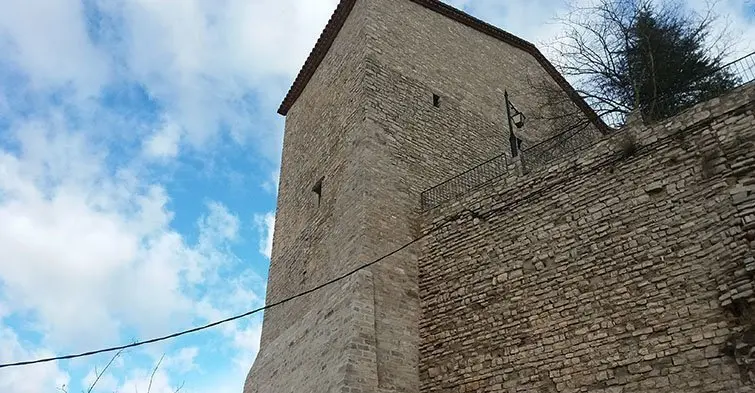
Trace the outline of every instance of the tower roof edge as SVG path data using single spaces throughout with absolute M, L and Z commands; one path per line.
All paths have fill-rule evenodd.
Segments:
M 408 0 L 427 8 L 451 19 L 531 54 L 543 68 L 596 126 L 602 133 L 607 133 L 609 128 L 568 82 L 534 44 L 437 0 Z M 301 94 L 324 58 L 347 19 L 357 0 L 341 0 L 295 79 L 279 108 L 278 113 L 285 116 Z

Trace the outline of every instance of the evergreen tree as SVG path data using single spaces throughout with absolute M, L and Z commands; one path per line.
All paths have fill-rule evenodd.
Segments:
M 640 107 L 644 121 L 653 121 L 669 117 L 694 104 L 716 96 L 738 85 L 738 78 L 726 70 L 722 68 L 722 57 L 713 55 L 704 45 L 709 33 L 707 24 L 697 24 L 689 18 L 675 11 L 658 12 L 649 4 L 643 4 L 638 10 L 629 31 L 630 35 L 629 43 L 625 53 L 626 79 L 634 82 L 626 95 L 632 97 L 632 107 Z
M 720 50 L 714 44 L 724 39 L 726 32 L 714 32 L 712 25 L 716 18 L 712 13 L 702 16 L 687 12 L 683 4 L 652 2 L 648 0 L 600 0 L 596 5 L 574 8 L 567 18 L 561 20 L 565 28 L 554 47 L 556 65 L 562 73 L 574 81 L 578 92 L 599 114 L 614 125 L 620 125 L 626 116 L 638 107 L 646 122 L 666 118 L 693 104 L 713 97 L 736 86 L 739 82 L 737 77 L 722 67 L 727 52 Z M 578 126 L 566 124 L 563 128 Z

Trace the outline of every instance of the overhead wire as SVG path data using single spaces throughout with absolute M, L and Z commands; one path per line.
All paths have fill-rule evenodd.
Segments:
M 347 278 L 362 270 L 374 265 L 400 252 L 421 240 L 430 233 L 427 233 L 419 237 L 415 238 L 390 252 L 368 263 L 362 265 L 348 272 L 312 288 L 294 295 L 253 310 L 217 321 L 193 328 L 170 334 L 146 340 L 133 342 L 133 343 L 73 354 L 43 358 L 33 360 L 14 362 L 0 364 L 0 369 L 4 368 L 24 366 L 63 360 L 67 360 L 91 356 L 104 353 L 113 352 L 164 341 L 209 329 L 232 321 L 239 320 L 310 294 Z
M 91 356 L 99 354 L 123 350 L 164 341 L 209 329 L 226 323 L 245 318 L 315 292 L 321 289 L 341 281 L 402 251 L 420 241 L 442 227 L 444 224 L 459 218 L 462 213 L 469 213 L 477 217 L 483 217 L 467 209 L 462 209 L 458 214 L 449 217 L 441 223 L 434 224 L 434 229 L 428 231 L 384 255 L 372 261 L 359 266 L 344 274 L 302 292 L 244 313 L 193 328 L 151 339 L 74 354 L 41 358 L 33 360 L 6 363 L 0 364 L 0 369 L 12 367 L 16 367 Z M 487 216 L 491 214 L 510 209 L 533 197 L 540 196 L 557 185 L 564 183 L 576 176 L 566 176 L 529 193 L 518 199 L 496 207 L 485 214 Z M 585 172 L 575 175 L 584 175 L 616 162 L 618 157 L 615 157 L 593 166 Z

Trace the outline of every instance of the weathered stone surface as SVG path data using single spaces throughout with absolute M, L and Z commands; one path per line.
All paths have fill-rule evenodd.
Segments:
M 621 132 L 633 134 L 638 147 L 632 156 L 622 155 L 613 136 L 582 153 L 558 160 L 526 176 L 514 176 L 425 213 L 423 232 L 428 236 L 419 261 L 420 297 L 420 375 L 422 392 L 459 391 L 498 392 L 516 391 L 567 392 L 755 392 L 755 357 L 747 338 L 755 337 L 752 315 L 736 309 L 753 303 L 752 243 L 746 235 L 748 209 L 755 161 L 755 86 L 748 86 L 716 100 L 716 104 L 703 103 L 661 125 L 631 127 Z M 704 176 L 702 156 L 724 161 L 712 176 Z M 544 267 L 528 268 L 535 259 Z M 445 371 L 430 376 L 429 368 Z
M 755 235 L 755 166 L 753 86 L 703 104 L 665 123 L 624 130 L 637 138 L 631 155 L 620 154 L 616 136 L 570 156 L 571 145 L 538 157 L 538 164 L 513 163 L 506 176 L 458 200 L 421 213 L 420 192 L 493 156 L 509 151 L 502 92 L 507 90 L 518 107 L 531 114 L 539 109 L 525 78 L 545 75 L 530 55 L 406 0 L 359 0 L 322 63 L 287 115 L 274 243 L 267 298 L 269 304 L 318 285 L 388 253 L 424 233 L 424 241 L 329 287 L 266 311 L 260 352 L 245 383 L 245 393 L 292 392 L 663 392 L 750 392 L 751 354 L 743 323 L 730 315 L 733 306 L 752 303 Z M 537 141 L 559 130 L 530 116 L 523 134 Z M 322 178 L 320 198 L 311 189 Z M 433 106 L 433 93 L 440 96 L 439 107 Z
M 554 83 L 530 54 L 408 0 L 357 0 L 346 22 L 310 82 L 287 113 L 273 250 L 268 283 L 267 303 L 271 303 L 316 286 L 395 249 L 420 234 L 420 192 L 495 155 L 510 151 L 503 93 L 507 89 L 517 107 L 529 115 L 523 134 L 536 141 L 556 131 L 550 124 L 538 121 L 527 78 Z M 418 261 L 420 246 L 415 246 L 366 270 L 363 274 L 265 312 L 260 351 L 247 379 L 244 392 L 417 392 L 419 388 L 419 328 Z M 318 199 L 311 188 L 322 178 L 322 196 Z M 438 108 L 433 105 L 433 94 L 440 97 Z M 599 135 L 592 127 L 589 135 Z

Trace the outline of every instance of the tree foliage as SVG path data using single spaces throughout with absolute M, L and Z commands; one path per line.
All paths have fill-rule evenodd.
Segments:
M 721 67 L 728 53 L 719 46 L 727 32 L 715 32 L 712 25 L 716 18 L 712 11 L 703 16 L 685 11 L 683 4 L 655 4 L 648 0 L 601 0 L 595 5 L 574 8 L 562 21 L 566 29 L 554 46 L 556 65 L 563 74 L 576 82 L 577 90 L 598 113 L 605 118 L 625 119 L 628 114 L 638 107 L 645 122 L 665 118 L 693 104 L 717 95 L 737 85 L 737 77 Z
M 634 22 L 630 27 L 630 41 L 626 52 L 628 79 L 634 81 L 634 88 L 627 89 L 627 93 L 633 94 L 632 104 L 641 109 L 642 117 L 650 121 L 668 117 L 693 104 L 718 95 L 734 87 L 738 82 L 737 77 L 723 68 L 723 53 L 715 53 L 705 45 L 711 35 L 709 20 L 705 19 L 700 23 L 689 17 L 673 11 L 658 12 L 648 4 L 643 4 L 637 13 Z

